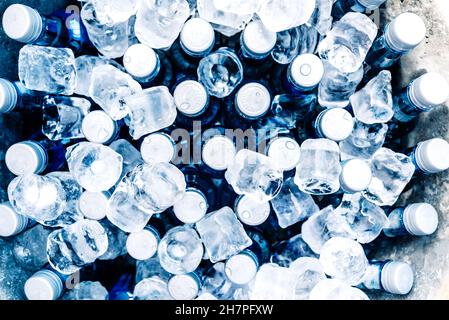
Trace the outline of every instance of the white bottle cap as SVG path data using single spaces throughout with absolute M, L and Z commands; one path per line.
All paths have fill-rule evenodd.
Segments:
M 78 208 L 80 212 L 85 216 L 83 217 L 93 220 L 100 220 L 106 217 L 109 210 L 109 195 L 105 192 L 92 192 L 85 190 L 81 195 L 78 201 Z
M 232 163 L 235 157 L 236 153 L 236 147 L 233 141 L 229 138 L 225 136 L 215 136 L 210 139 L 204 144 L 202 152 L 202 161 L 209 167 L 217 171 L 226 170 L 228 166 Z
M 156 254 L 158 247 L 159 241 L 158 237 L 152 230 L 148 229 L 143 230 L 138 232 L 134 232 L 129 234 L 126 242 L 126 248 L 129 255 L 133 258 L 137 260 L 146 260 L 152 257 Z
M 436 173 L 444 171 L 449 168 L 449 143 L 444 140 L 440 138 L 435 138 L 419 143 L 416 149 L 415 154 L 415 160 L 418 167 L 423 171 L 427 173 Z
M 155 51 L 151 48 L 143 44 L 134 44 L 127 49 L 123 58 L 123 63 L 125 68 L 128 73 L 134 77 L 139 78 L 145 78 L 150 76 L 156 72 L 158 67 L 158 61 L 159 59 Z
M 198 294 L 200 289 L 200 285 L 198 281 L 194 275 L 188 274 L 183 274 L 179 275 L 174 275 L 168 282 L 168 290 L 171 296 L 176 300 L 193 300 Z
M 388 24 L 385 35 L 386 40 L 392 49 L 403 52 L 409 51 L 413 49 L 421 43 L 424 39 L 426 35 L 426 27 L 424 21 L 417 15 L 413 13 L 406 12 L 401 14 Z
M 41 16 L 38 12 L 29 6 L 18 4 L 13 4 L 4 11 L 2 23 L 3 28 L 8 37 L 23 43 L 31 43 L 37 40 L 42 33 L 43 23 Z
M 300 146 L 294 139 L 287 137 L 279 137 L 274 140 L 270 141 L 268 147 L 267 156 L 271 158 L 278 168 L 284 171 L 288 171 L 294 169 L 298 164 L 300 160 Z
M 206 214 L 208 207 L 208 203 L 203 193 L 197 189 L 193 188 L 188 188 L 184 194 L 182 198 L 173 205 L 173 211 L 176 217 L 182 222 L 186 224 L 192 224 L 197 222 L 201 220 Z
M 182 30 L 180 34 L 180 40 L 183 46 L 189 51 L 195 53 L 202 53 L 209 50 L 213 45 L 215 41 L 215 35 L 214 30 L 210 23 L 203 19 L 199 18 L 192 18 L 185 23 Z
M 436 230 L 438 226 L 438 213 L 435 208 L 431 205 L 426 203 L 417 203 L 409 205 L 405 209 L 403 218 L 405 227 L 410 234 L 418 236 L 423 236 L 433 234 Z
M 318 123 L 319 129 L 325 138 L 335 141 L 340 141 L 344 140 L 350 136 L 353 130 L 354 126 L 354 120 L 350 113 L 344 109 L 340 108 L 334 108 L 327 110 L 323 111 L 318 117 Z
M 290 65 L 288 73 L 294 83 L 301 87 L 308 88 L 312 88 L 318 85 L 322 79 L 324 74 L 324 66 L 322 60 L 317 56 L 313 54 L 302 54 L 297 56 Z
M 118 130 L 117 123 L 106 113 L 103 111 L 97 110 L 88 113 L 84 118 L 82 122 L 82 131 L 86 139 L 91 142 L 98 143 L 106 143 L 114 137 Z
M 360 192 L 366 189 L 369 185 L 372 179 L 372 171 L 370 166 L 368 162 L 364 160 L 360 159 L 351 159 L 346 162 L 342 165 L 342 169 L 340 177 L 340 182 L 341 186 L 345 192 L 355 193 Z
M 444 77 L 437 73 L 427 73 L 413 81 L 410 87 L 410 97 L 414 104 L 423 109 L 427 109 L 430 107 L 438 106 L 444 104 L 448 100 L 449 94 L 449 85 L 447 81 Z
M 236 107 L 244 115 L 251 118 L 256 118 L 262 116 L 267 112 L 271 105 L 271 97 L 269 92 L 267 88 L 261 84 L 255 82 L 251 82 L 246 84 L 239 89 L 236 95 Z
M 175 143 L 172 138 L 168 135 L 164 133 L 154 133 L 147 136 L 143 141 L 141 145 L 140 151 L 143 159 L 146 163 L 150 164 L 154 164 L 163 162 L 168 163 L 173 159 L 175 152 Z
M 61 279 L 53 272 L 49 270 L 41 270 L 37 272 L 25 282 L 24 289 L 25 295 L 28 300 L 54 300 L 58 299 L 61 295 L 63 290 L 63 284 Z
M 382 287 L 388 292 L 394 294 L 399 294 L 404 295 L 409 293 L 413 287 L 414 277 L 413 271 L 409 265 L 405 263 L 392 261 L 387 263 L 383 268 L 381 274 L 381 279 Z
M 229 280 L 234 283 L 238 285 L 243 285 L 248 283 L 254 278 L 257 273 L 258 269 L 258 262 L 251 255 L 244 253 L 239 254 L 235 255 L 228 259 L 225 264 L 225 273 Z
M 0 237 L 9 237 L 17 234 L 23 231 L 27 227 L 29 220 L 27 217 L 17 214 L 14 210 L 9 202 L 4 203 L 0 204 Z
M 17 104 L 18 99 L 18 95 L 16 89 L 13 84 L 13 83 L 5 79 L 0 79 L 0 113 L 7 113 L 11 111 Z
M 187 80 L 178 84 L 175 89 L 173 95 L 176 106 L 179 111 L 186 115 L 190 116 L 194 116 L 198 114 L 206 108 L 208 101 L 208 95 L 206 90 L 204 86 L 200 83 L 196 81 L 192 80 Z
M 364 7 L 370 10 L 373 10 L 378 8 L 387 0 L 358 0 Z
M 27 174 L 31 174 L 33 173 L 38 174 L 44 171 L 47 163 L 47 158 L 45 150 L 38 144 L 34 142 L 30 141 L 27 141 L 13 144 L 7 151 L 5 157 L 5 162 L 7 167 L 11 172 L 17 176 Z
M 277 38 L 276 32 L 269 31 L 263 24 L 260 20 L 250 22 L 246 27 L 243 32 L 243 42 L 246 48 L 250 51 L 258 55 L 264 55 L 269 53 L 273 49 L 276 44 Z
M 251 226 L 256 226 L 260 225 L 265 222 L 268 218 L 270 214 L 270 206 L 269 202 L 258 202 L 247 196 L 240 196 L 236 202 L 235 212 L 240 221 L 245 224 Z

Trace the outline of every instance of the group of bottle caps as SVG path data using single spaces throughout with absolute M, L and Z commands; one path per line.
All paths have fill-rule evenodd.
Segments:
M 19 81 L 0 79 L 0 113 L 20 112 L 43 117 L 42 131 L 9 147 L 5 157 L 7 168 L 18 177 L 9 186 L 9 201 L 0 205 L 0 237 L 19 237 L 41 224 L 54 232 L 48 236 L 49 262 L 24 283 L 24 293 L 28 299 L 58 299 L 71 290 L 66 285 L 67 276 L 79 270 L 81 278 L 102 282 L 109 292 L 109 299 L 368 299 L 362 290 L 382 290 L 393 294 L 409 294 L 415 278 L 411 266 L 401 261 L 368 261 L 365 256 L 376 249 L 376 245 L 396 236 L 428 236 L 438 228 L 438 214 L 432 205 L 418 202 L 405 207 L 392 207 L 412 178 L 449 169 L 449 144 L 440 137 L 421 142 L 410 151 L 400 143 L 407 133 L 412 131 L 419 115 L 445 103 L 449 94 L 449 86 L 441 75 L 426 72 L 406 88 L 392 95 L 389 69 L 422 42 L 427 31 L 421 18 L 411 13 L 402 13 L 386 25 L 383 31 L 373 35 L 365 12 L 379 7 L 385 0 L 337 0 L 333 8 L 334 27 L 321 36 L 319 46 L 300 51 L 287 64 L 276 61 L 271 54 L 287 31 L 276 32 L 264 25 L 266 16 L 254 17 L 240 32 L 230 37 L 216 31 L 228 30 L 202 18 L 193 7 L 178 31 L 179 37 L 167 47 L 151 47 L 135 24 L 137 38 L 131 33 L 126 51 L 109 57 L 106 48 L 83 19 L 83 23 L 63 12 L 44 17 L 33 8 L 17 4 L 9 6 L 3 15 L 3 30 L 11 38 L 26 44 L 19 59 Z M 179 151 L 170 130 L 184 128 L 192 138 L 194 121 L 199 121 L 203 130 L 215 130 L 207 141 L 200 141 L 201 161 L 191 164 L 173 162 Z M 224 133 L 226 129 L 270 129 L 264 154 L 238 149 L 234 141 Z M 85 241 L 87 253 L 80 251 L 75 243 L 74 254 L 80 261 L 67 261 L 69 268 L 51 257 L 57 236 L 59 241 L 71 242 L 70 233 L 77 241 Z M 73 184 L 79 184 L 79 192 L 74 199 L 56 197 L 54 200 L 52 190 L 39 190 L 41 179 L 55 179 L 73 196 Z M 338 211 L 351 232 L 333 230 L 328 218 Z M 107 233 L 109 248 L 90 238 L 92 246 L 98 246 L 89 252 L 89 237 Z M 64 207 L 57 215 L 38 215 L 43 206 Z M 337 61 L 359 55 L 363 65 L 349 66 Z M 115 77 L 118 88 L 101 87 Z M 136 195 L 129 194 L 124 185 L 133 182 Z M 339 32 L 347 28 L 351 38 L 347 42 Z M 133 266 L 117 276 L 112 269 L 122 270 L 125 264 Z M 113 248 L 119 253 L 97 260 Z M 379 219 L 371 226 L 360 219 Z M 155 108 L 149 116 L 139 108 Z M 141 6 L 151 11 L 151 5 L 141 0 Z M 365 32 L 357 24 L 367 19 Z M 74 210 L 67 210 L 67 203 L 74 200 Z M 57 84 L 53 72 L 65 79 Z M 345 57 L 337 46 L 351 52 Z M 95 5 L 94 1 L 83 4 L 86 7 Z M 66 61 L 76 56 L 75 64 Z M 136 17 L 128 17 L 127 25 Z M 80 298 L 96 298 L 88 294 Z

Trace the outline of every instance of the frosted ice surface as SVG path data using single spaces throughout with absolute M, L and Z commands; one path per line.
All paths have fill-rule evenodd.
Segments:
M 12 252 L 16 261 L 22 268 L 33 271 L 37 271 L 43 267 L 47 263 L 48 263 L 46 251 L 47 240 L 48 236 L 52 230 L 47 228 L 39 224 L 16 236 L 13 241 L 13 247 Z
M 108 238 L 108 247 L 106 252 L 97 259 L 101 260 L 111 260 L 115 259 L 120 256 L 126 254 L 126 246 L 127 234 L 118 228 L 106 219 L 100 221 L 100 225 L 101 224 L 105 230 Z
M 146 260 L 140 260 L 136 262 L 136 272 L 135 281 L 138 282 L 146 278 L 150 278 L 154 276 L 158 276 L 158 277 L 166 282 L 173 276 L 161 267 L 159 260 L 159 257 L 156 255 L 151 258 Z
M 296 274 L 292 269 L 288 268 L 280 267 L 274 264 L 263 264 L 257 273 L 251 294 L 251 300 L 294 300 L 296 293 Z
M 284 182 L 280 192 L 275 198 L 271 200 L 271 204 L 277 216 L 279 225 L 282 228 L 286 228 L 298 222 L 306 219 L 315 213 L 319 211 L 319 207 L 315 203 L 313 199 L 310 195 L 300 191 L 296 184 L 294 183 L 292 177 Z
M 317 30 L 322 36 L 326 35 L 331 28 L 333 19 L 331 15 L 334 0 L 316 0 L 316 6 L 315 10 L 312 15 L 307 24 L 311 26 Z
M 389 149 L 385 148 L 381 148 L 372 156 L 372 167 L 373 177 L 371 182 L 367 189 L 363 192 L 363 196 L 370 201 L 380 206 L 391 206 L 396 202 L 402 192 L 413 176 L 415 171 L 415 167 L 410 157 L 400 153 L 396 153 Z
M 314 252 L 319 254 L 320 253 L 325 242 L 332 237 L 332 230 L 327 229 L 329 228 L 327 223 L 329 215 L 331 215 L 334 210 L 332 206 L 328 206 L 312 216 L 308 220 L 303 223 L 301 231 L 302 237 L 303 239 Z
M 227 259 L 243 250 L 251 245 L 252 241 L 246 233 L 244 228 L 233 211 L 233 210 L 228 207 L 224 207 L 219 210 L 210 213 L 196 224 L 196 228 L 204 244 L 207 253 L 211 262 L 215 263 L 216 262 Z
M 156 49 L 169 48 L 179 35 L 184 24 L 190 15 L 190 10 L 188 2 L 184 0 L 143 0 L 137 12 L 135 27 L 135 33 L 140 42 L 152 48 Z
M 163 86 L 159 86 L 146 89 L 139 93 L 125 98 L 125 103 L 129 109 L 129 131 L 131 136 L 136 140 L 147 134 L 155 132 L 168 127 L 174 123 L 177 115 L 177 109 L 174 100 L 167 87 Z
M 78 183 L 87 190 L 93 192 L 106 191 L 115 185 L 119 179 L 122 172 L 122 156 L 110 148 L 104 145 L 87 142 L 81 142 L 70 147 L 67 150 L 66 156 L 69 169 Z
M 76 71 L 74 54 L 71 49 L 47 47 L 30 45 L 26 45 L 20 50 L 18 64 L 20 81 L 24 84 L 27 89 L 46 92 L 52 94 L 73 95 L 76 84 Z
M 138 6 L 143 0 L 88 0 L 95 6 L 96 15 L 100 21 L 106 22 L 110 24 L 113 23 L 125 22 L 129 20 L 132 16 L 136 14 Z
M 226 180 L 233 188 L 236 193 L 246 195 L 260 202 L 272 200 L 280 192 L 283 181 L 283 176 L 282 171 L 278 169 L 276 165 L 271 158 L 256 152 L 245 149 L 241 149 L 236 155 L 233 162 L 229 165 L 225 175 Z
M 300 233 L 287 240 L 281 242 L 277 244 L 273 247 L 271 256 L 270 261 L 283 267 L 289 267 L 292 262 L 297 259 L 301 257 L 315 257 L 316 255 L 311 249 L 307 243 L 303 239 L 303 237 Z
M 326 276 L 320 263 L 318 259 L 310 257 L 301 257 L 291 263 L 289 268 L 294 272 L 296 279 L 295 300 L 308 300 L 310 292 L 314 288 L 317 283 L 326 278 Z
M 391 73 L 385 69 L 379 73 L 376 77 L 369 81 L 365 87 L 351 96 L 350 101 L 352 107 L 356 118 L 360 121 L 367 124 L 386 123 L 391 120 L 394 114 L 393 105 L 391 79 Z
M 316 0 L 303 0 L 299 1 L 295 0 L 269 0 L 264 2 L 261 8 L 257 13 L 264 24 L 270 31 L 277 32 L 283 31 L 295 27 L 299 26 L 307 22 L 310 18 L 315 10 Z
M 355 241 L 340 237 L 335 237 L 328 240 L 322 247 L 319 260 L 326 274 L 331 277 L 342 281 L 350 285 L 356 285 L 360 283 L 365 273 L 368 266 L 368 261 L 361 245 Z
M 324 279 L 317 284 L 312 290 L 309 296 L 310 300 L 369 300 L 368 296 L 361 290 L 353 287 L 339 280 L 333 279 Z
M 133 296 L 135 300 L 172 300 L 168 290 L 167 282 L 164 281 L 157 276 L 153 276 L 153 277 L 145 279 L 136 284 L 134 289 Z
M 125 101 L 127 97 L 140 93 L 142 90 L 141 85 L 130 76 L 112 65 L 101 65 L 94 68 L 92 72 L 90 88 L 89 89 L 89 95 L 112 119 L 117 120 L 124 118 L 130 111 Z
M 74 288 L 69 290 L 63 295 L 62 300 L 107 300 L 108 296 L 108 291 L 102 286 L 100 282 L 84 281 L 80 283 Z

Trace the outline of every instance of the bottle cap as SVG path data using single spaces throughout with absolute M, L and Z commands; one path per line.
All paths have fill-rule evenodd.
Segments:
M 81 213 L 87 218 L 93 220 L 100 220 L 106 217 L 109 209 L 109 195 L 105 192 L 96 192 L 84 191 L 81 195 L 78 201 L 78 208 Z
M 257 273 L 258 269 L 258 263 L 255 257 L 251 254 L 247 254 L 244 252 L 233 256 L 226 261 L 225 266 L 225 273 L 229 280 L 234 283 L 238 285 L 243 285 L 248 283 L 254 278 Z
M 354 126 L 354 120 L 350 113 L 344 109 L 340 108 L 333 108 L 324 111 L 319 115 L 317 119 L 317 123 L 319 130 L 322 134 L 324 138 L 336 141 L 340 141 L 344 140 L 350 136 L 353 130 Z
M 212 48 L 215 41 L 215 33 L 213 28 L 210 23 L 203 19 L 199 18 L 192 18 L 185 23 L 182 30 L 180 34 L 180 41 L 183 47 L 189 51 L 195 53 L 202 53 L 207 51 Z
M 370 10 L 373 10 L 378 8 L 387 0 L 358 0 L 364 7 Z
M 317 56 L 313 54 L 301 54 L 294 59 L 290 65 L 288 73 L 290 76 L 292 81 L 298 86 L 306 88 L 313 88 L 319 84 L 324 74 L 324 66 L 322 60 Z
M 414 278 L 413 271 L 409 265 L 405 263 L 392 261 L 387 263 L 383 268 L 381 274 L 381 279 L 382 287 L 388 292 L 394 294 L 399 294 L 404 295 L 409 293 L 413 286 Z
M 38 39 L 42 32 L 43 24 L 42 18 L 38 12 L 29 6 L 18 4 L 13 4 L 7 8 L 4 13 L 2 22 L 3 28 L 8 37 L 23 43 L 32 43 Z
M 346 162 L 342 165 L 342 169 L 340 177 L 340 183 L 345 192 L 353 193 L 360 192 L 366 189 L 369 185 L 372 179 L 372 171 L 370 166 L 367 161 L 360 159 L 351 159 Z
M 268 147 L 267 156 L 271 158 L 278 168 L 284 171 L 288 171 L 294 169 L 298 164 L 300 160 L 300 146 L 294 139 L 287 137 L 279 137 L 274 140 L 270 141 Z
M 171 296 L 176 300 L 193 300 L 198 295 L 200 288 L 199 280 L 197 276 L 193 274 L 179 274 L 181 275 L 176 275 L 171 278 L 168 282 L 168 290 Z
M 418 167 L 423 171 L 427 173 L 436 173 L 444 171 L 449 168 L 449 143 L 444 140 L 440 138 L 434 138 L 429 140 L 419 143 L 415 151 L 415 160 Z
M 186 224 L 192 224 L 197 222 L 201 220 L 206 214 L 208 207 L 208 203 L 205 196 L 200 190 L 193 188 L 188 188 L 182 198 L 174 204 L 173 209 L 175 216 L 182 222 Z
M 126 248 L 129 255 L 133 258 L 137 260 L 146 260 L 152 257 L 156 254 L 158 246 L 159 241 L 158 236 L 155 232 L 148 228 L 138 232 L 134 232 L 129 234 L 126 242 Z
M 246 84 L 239 89 L 236 95 L 236 108 L 244 115 L 250 118 L 255 118 L 263 116 L 267 112 L 271 105 L 271 97 L 269 92 L 267 88 L 261 84 L 255 82 L 251 82 Z
M 444 104 L 448 100 L 449 94 L 449 85 L 444 77 L 437 73 L 426 73 L 412 82 L 410 86 L 410 97 L 413 103 L 419 107 L 423 109 L 428 109 L 431 107 L 438 106 Z
M 438 213 L 435 208 L 431 205 L 426 203 L 417 203 L 409 205 L 405 209 L 403 218 L 405 227 L 410 234 L 418 236 L 423 236 L 433 234 L 436 230 L 438 226 Z
M 13 84 L 13 83 L 5 79 L 0 79 L 0 113 L 7 113 L 11 111 L 17 104 L 18 99 L 18 95 L 16 89 Z
M 157 72 L 158 68 L 159 58 L 155 51 L 151 48 L 143 44 L 134 44 L 127 49 L 123 58 L 123 63 L 125 68 L 128 73 L 134 77 L 139 78 L 145 78 L 150 76 Z
M 151 164 L 159 163 L 163 162 L 168 163 L 173 159 L 175 152 L 175 143 L 172 138 L 168 135 L 164 133 L 154 133 L 145 137 L 141 145 L 140 151 L 143 159 L 146 163 Z
M 45 150 L 38 144 L 34 142 L 30 141 L 25 141 L 13 145 L 6 151 L 5 160 L 6 165 L 9 170 L 14 174 L 18 176 L 20 175 L 29 174 L 33 173 L 38 174 L 44 171 L 47 163 L 47 158 Z
M 225 136 L 214 136 L 205 143 L 203 147 L 202 154 L 202 160 L 206 165 L 214 170 L 221 171 L 226 170 L 230 163 L 232 163 L 235 157 L 236 153 L 236 147 L 233 141 L 229 138 Z
M 426 35 L 426 27 L 424 21 L 417 15 L 413 13 L 406 12 L 401 14 L 388 24 L 386 30 L 385 34 L 385 38 L 390 47 L 396 51 L 405 52 L 409 51 L 413 49 L 421 43 L 424 39 Z
M 247 196 L 242 196 L 237 199 L 235 207 L 235 212 L 241 222 L 247 225 L 252 226 L 256 226 L 260 225 L 265 222 L 268 218 L 270 214 L 270 206 L 269 202 L 258 202 Z
M 276 44 L 277 38 L 276 32 L 269 31 L 263 24 L 261 21 L 251 21 L 245 28 L 242 34 L 242 39 L 243 43 L 248 50 L 257 55 L 264 55 L 270 53 Z
M 200 83 L 196 81 L 192 80 L 187 80 L 178 84 L 175 89 L 173 95 L 176 106 L 179 111 L 188 116 L 196 116 L 204 110 L 207 105 L 208 101 L 208 95 L 204 86 Z
M 53 272 L 49 270 L 41 270 L 37 272 L 25 282 L 24 289 L 25 295 L 28 300 L 54 300 L 58 299 L 61 295 L 63 290 L 63 284 L 61 279 Z
M 91 142 L 98 143 L 106 143 L 112 139 L 116 134 L 118 129 L 117 127 L 117 123 L 106 113 L 103 111 L 97 110 L 88 113 L 84 118 L 82 124 L 82 131 L 86 139 Z
M 0 204 L 0 237 L 9 237 L 17 234 L 23 231 L 27 227 L 29 220 L 27 217 L 17 214 L 14 210 L 9 202 L 4 203 Z

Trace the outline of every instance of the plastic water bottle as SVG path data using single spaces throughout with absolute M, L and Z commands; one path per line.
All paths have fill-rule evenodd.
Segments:
M 64 290 L 66 281 L 69 277 L 61 274 L 54 270 L 50 266 L 37 272 L 26 281 L 24 285 L 24 291 L 25 295 L 28 300 L 57 300 L 62 294 Z
M 375 261 L 377 262 L 371 262 L 367 269 L 363 280 L 360 286 L 365 289 L 372 290 L 382 290 L 393 294 L 404 295 L 408 294 L 412 289 L 414 281 L 414 276 L 412 268 L 406 263 L 394 261 L 385 261 L 381 262 Z
M 297 166 L 300 160 L 301 151 L 300 150 L 300 146 L 293 136 L 292 134 L 282 134 L 271 139 L 266 147 L 266 155 L 274 160 L 278 168 L 284 172 L 284 180 L 290 177 L 294 176 L 296 166 Z
M 108 297 L 109 300 L 132 300 L 132 294 L 135 284 L 134 275 L 131 273 L 124 273 L 114 285 L 110 291 Z
M 59 47 L 69 47 L 73 50 L 78 53 L 91 46 L 86 30 L 79 17 L 63 10 L 57 11 L 49 16 L 43 16 L 36 10 L 28 6 L 20 4 L 13 4 L 6 9 L 4 13 L 2 22 L 4 31 L 10 38 L 24 43 L 37 45 Z
M 234 211 L 241 222 L 246 225 L 254 227 L 259 226 L 266 222 L 271 212 L 271 208 L 269 202 L 258 202 L 247 196 L 237 196 L 234 206 Z
M 336 21 L 348 12 L 352 11 L 356 12 L 365 13 L 368 11 L 372 11 L 379 8 L 387 0 L 338 0 L 333 4 L 332 15 Z
M 434 234 L 438 226 L 438 213 L 433 206 L 427 203 L 415 203 L 404 207 L 393 208 L 389 214 L 388 217 L 390 223 L 388 228 L 382 230 L 387 237 L 406 236 L 404 235 L 422 236 Z
M 142 141 L 140 147 L 140 152 L 143 159 L 146 163 L 151 164 L 162 162 L 169 163 L 174 158 L 176 146 L 174 141 L 171 136 L 164 132 L 156 132 L 145 137 Z
M 227 168 L 233 160 L 237 152 L 235 144 L 233 140 L 225 135 L 225 130 L 222 128 L 212 128 L 205 131 L 203 136 L 208 138 L 204 140 L 202 145 L 200 170 L 214 178 L 223 178 L 225 172 Z
M 233 283 L 237 285 L 244 285 L 249 283 L 256 276 L 259 266 L 259 261 L 256 254 L 249 250 L 245 250 L 240 253 L 229 258 L 225 263 L 225 273 L 229 280 Z
M 10 203 L 5 201 L 4 203 L 0 204 L 0 237 L 11 237 L 17 235 L 22 232 L 30 228 L 36 224 L 35 220 L 30 219 L 15 212 Z
M 421 142 L 411 151 L 410 156 L 416 168 L 416 172 L 427 175 L 428 174 L 432 174 L 442 172 L 449 169 L 449 143 L 441 138 L 435 138 Z
M 87 190 L 83 192 L 78 200 L 78 210 L 83 214 L 85 218 L 93 220 L 101 220 L 105 218 L 109 210 L 109 204 L 108 202 L 111 195 L 109 192 L 91 192 Z
M 145 87 L 149 87 L 156 81 L 154 81 L 159 75 L 161 71 L 161 64 L 159 56 L 153 49 L 143 44 L 138 43 L 131 46 L 127 49 L 123 58 L 123 64 L 126 70 L 131 76 Z
M 104 144 L 106 145 L 114 141 L 118 138 L 120 131 L 121 126 L 123 126 L 123 121 L 115 121 L 105 112 L 100 110 L 96 110 L 88 113 L 84 118 L 82 124 L 82 131 L 86 139 L 91 142 Z
M 159 232 L 156 228 L 152 226 L 150 220 L 150 225 L 147 225 L 142 231 L 130 233 L 128 236 L 126 243 L 126 248 L 129 255 L 133 258 L 137 260 L 146 260 L 151 258 L 156 254 L 159 242 L 160 242 L 161 236 Z
M 41 107 L 43 99 L 43 95 L 37 92 L 26 89 L 24 85 L 20 81 L 14 82 L 4 79 L 0 79 L 0 113 L 8 113 L 14 111 L 33 110 L 37 110 Z
M 169 292 L 173 299 L 178 300 L 191 300 L 195 299 L 198 295 L 200 291 L 202 286 L 202 282 L 200 277 L 195 271 L 190 273 L 186 274 L 175 275 L 169 280 L 167 284 Z
M 304 95 L 315 91 L 323 77 L 324 73 L 324 66 L 322 61 L 317 55 L 305 53 L 297 56 L 291 63 L 286 71 L 286 73 L 283 77 L 283 88 L 285 92 L 296 95 Z
M 366 160 L 362 159 L 353 159 L 345 161 L 341 163 L 342 170 L 340 176 L 340 185 L 342 193 L 355 193 L 360 192 L 366 189 L 369 185 L 372 179 L 372 172 L 370 164 Z

